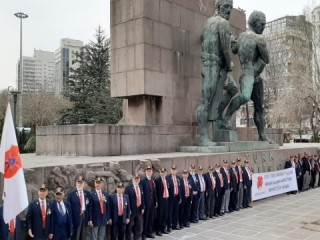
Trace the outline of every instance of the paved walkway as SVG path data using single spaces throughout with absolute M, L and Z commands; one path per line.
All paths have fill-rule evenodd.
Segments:
M 305 239 L 310 240 L 320 240 L 320 188 L 294 195 L 289 195 L 285 194 L 255 202 L 253 208 L 245 209 L 217 218 L 206 221 L 201 221 L 197 224 L 192 224 L 190 228 L 185 228 L 182 230 L 172 232 L 171 234 L 155 238 L 159 240 L 170 240 L 177 239 L 181 240 L 185 239 L 200 240 L 212 239 L 239 240 L 243 239 L 250 240 L 301 240 Z

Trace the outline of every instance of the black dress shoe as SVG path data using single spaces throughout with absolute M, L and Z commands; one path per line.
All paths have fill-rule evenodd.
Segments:
M 215 217 L 219 217 L 219 215 L 217 214 L 212 215 Z
M 151 234 L 147 234 L 146 237 L 149 238 L 155 238 L 155 235 Z
M 169 233 L 173 230 L 171 228 L 167 228 L 167 230 Z
M 146 240 L 146 236 L 142 236 L 142 240 Z
M 239 211 L 240 209 L 241 208 L 236 208 L 235 211 Z
M 184 225 L 184 227 L 189 228 L 190 226 L 190 224 L 188 223 Z
M 182 225 L 180 225 L 180 229 L 183 229 L 185 227 Z
M 221 216 L 225 215 L 222 213 L 217 214 L 220 216 Z
M 204 220 L 205 221 L 209 219 L 207 218 L 200 218 L 200 220 Z
M 162 233 L 161 232 L 157 232 L 156 235 L 158 236 L 162 236 Z
M 175 230 L 180 230 L 182 229 L 178 226 L 176 226 L 171 229 Z
M 170 233 L 166 230 L 164 230 L 163 229 L 162 234 L 168 234 Z

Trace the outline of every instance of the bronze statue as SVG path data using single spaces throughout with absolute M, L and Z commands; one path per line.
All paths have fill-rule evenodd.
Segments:
M 237 41 L 238 53 L 242 69 L 242 73 L 240 79 L 241 94 L 233 99 L 230 104 L 225 116 L 226 123 L 225 128 L 228 129 L 233 129 L 230 120 L 232 116 L 240 107 L 242 105 L 246 103 L 251 99 L 254 104 L 254 121 L 257 127 L 259 137 L 259 141 L 268 141 L 274 143 L 265 135 L 265 124 L 263 110 L 263 105 L 264 101 L 263 94 L 263 80 L 260 74 L 263 72 L 265 65 L 269 63 L 269 53 L 264 39 L 261 34 L 263 33 L 266 23 L 266 18 L 264 13 L 259 11 L 254 11 L 250 16 L 248 22 L 249 28 L 246 32 L 241 33 Z
M 233 5 L 233 0 L 216 0 L 216 6 L 217 12 L 213 17 L 209 18 L 204 28 L 202 46 L 202 76 L 204 80 L 202 91 L 202 97 L 197 112 L 197 117 L 200 133 L 199 146 L 212 146 L 217 145 L 209 139 L 207 126 L 208 122 L 216 122 L 215 126 L 219 127 L 224 122 L 222 116 L 224 110 L 229 103 L 232 97 L 238 92 L 238 88 L 231 75 L 231 70 L 232 66 L 231 59 L 231 34 L 230 27 L 228 22 Z M 224 96 L 223 93 L 225 89 Z

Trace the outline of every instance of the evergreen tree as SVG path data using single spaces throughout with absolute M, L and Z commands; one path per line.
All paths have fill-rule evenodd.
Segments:
M 73 104 L 73 107 L 64 112 L 60 121 L 63 124 L 78 124 L 101 123 L 106 123 L 113 124 L 118 122 L 122 116 L 122 101 L 118 99 L 114 99 L 110 97 L 110 53 L 109 48 L 110 44 L 108 40 L 106 40 L 104 33 L 100 26 L 99 26 L 95 33 L 96 42 L 91 41 L 81 49 L 80 53 L 76 54 L 77 57 L 75 67 L 70 69 L 71 74 L 70 75 L 68 85 L 65 94 Z

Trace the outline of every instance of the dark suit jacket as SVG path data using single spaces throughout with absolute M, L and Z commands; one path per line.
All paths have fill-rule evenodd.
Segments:
M 216 190 L 215 188 L 216 192 L 216 196 L 223 195 L 225 191 L 224 190 L 224 186 L 221 186 L 220 179 L 218 173 L 215 171 L 214 170 L 213 176 L 215 177 L 216 181 Z
M 134 186 L 135 185 L 131 184 L 127 186 L 125 190 L 125 194 L 127 194 L 129 198 L 130 204 L 131 216 L 132 218 L 138 215 L 139 214 L 141 214 L 141 211 L 145 209 L 144 199 L 144 195 L 141 184 L 137 185 L 139 186 L 141 197 L 140 195 L 141 200 L 141 204 L 139 208 L 137 206 L 137 198 Z
M 185 186 L 183 178 L 180 181 L 180 195 L 182 202 L 186 201 L 187 199 L 186 197 Z M 192 189 L 189 177 L 187 178 L 187 182 L 189 190 L 189 198 L 192 198 Z
M 67 201 L 70 203 L 71 207 L 72 216 L 73 222 L 73 228 L 78 228 L 80 221 L 81 209 L 80 202 L 80 198 L 77 190 L 72 190 L 68 195 Z M 86 190 L 83 190 L 84 197 L 86 206 L 85 215 L 85 222 L 92 221 L 92 198 L 90 192 Z
M 104 208 L 104 213 L 102 216 L 101 211 L 100 200 L 96 190 L 94 190 L 91 192 L 92 200 L 92 221 L 94 226 L 98 226 L 102 225 L 106 226 L 108 221 L 111 219 L 110 214 L 110 198 L 108 193 L 104 191 L 102 191 L 102 195 Z
M 110 199 L 111 209 L 111 214 L 112 224 L 116 224 L 118 220 L 118 198 L 116 193 L 112 195 L 111 195 Z M 123 194 L 123 222 L 125 225 L 126 219 L 130 219 L 130 205 L 129 198 L 127 194 Z
M 251 187 L 252 185 L 252 180 L 249 179 L 249 177 L 248 173 L 245 168 L 244 166 L 243 169 L 243 185 L 247 187 Z
M 55 236 L 59 235 L 57 234 L 60 230 L 58 224 L 58 216 L 59 212 L 58 208 L 57 203 L 58 202 L 54 201 L 52 203 L 52 208 L 53 226 L 53 231 L 54 236 Z M 72 221 L 72 213 L 70 203 L 66 201 L 64 201 L 65 209 L 66 209 L 67 219 L 67 228 L 68 232 L 67 233 L 69 237 L 71 236 L 73 224 L 72 226 L 73 219 Z
M 302 170 L 304 175 L 306 172 L 307 171 L 311 171 L 311 167 L 309 166 L 312 164 L 309 164 L 309 160 L 306 158 L 302 158 Z
M 191 186 L 192 191 L 196 191 L 199 193 L 200 191 L 200 185 L 199 180 L 196 173 L 194 176 L 195 176 L 195 181 L 193 178 L 191 174 L 190 173 L 188 177 L 189 181 L 189 182 Z M 191 191 L 191 193 L 192 197 L 193 195 Z
M 169 174 L 166 178 L 168 186 L 169 186 L 169 198 L 173 198 L 174 196 L 174 187 L 173 178 L 172 174 Z M 177 196 L 180 200 L 180 177 L 176 175 L 177 182 L 178 186 L 177 185 L 178 191 L 178 196 Z
M 153 178 L 150 179 L 152 179 L 153 187 L 153 191 L 151 195 L 151 189 L 149 188 L 148 181 L 147 177 L 145 177 L 141 182 L 142 189 L 144 194 L 144 198 L 145 208 L 150 209 L 152 205 L 152 195 L 154 200 L 154 201 L 153 205 L 156 206 L 157 204 L 157 195 L 156 191 L 157 191 L 155 183 Z
M 41 210 L 41 204 L 38 199 L 29 204 L 28 210 L 26 218 L 27 230 L 31 229 L 34 236 L 35 236 L 34 239 L 42 239 L 43 231 L 42 215 Z M 46 201 L 46 217 L 45 232 L 45 236 L 48 236 L 49 234 L 53 234 L 52 212 L 52 202 L 50 202 L 47 198 Z
M 230 179 L 230 189 L 234 190 L 233 191 L 233 192 L 237 192 L 238 190 L 238 188 L 237 177 L 239 182 L 240 181 L 238 176 L 238 172 L 237 174 L 236 170 L 236 168 L 234 172 L 232 168 L 229 169 Z
M 4 222 L 3 215 L 3 205 L 1 205 L 0 208 L 0 240 L 7 240 L 9 235 L 9 224 L 7 224 Z M 15 232 L 14 239 L 16 240 L 20 240 L 20 233 L 21 225 L 19 216 L 16 216 Z
M 220 172 L 222 175 L 224 183 L 224 189 L 226 190 L 230 189 L 230 184 L 228 183 L 228 179 L 227 174 L 223 167 L 221 167 Z
M 216 191 L 212 189 L 212 180 L 210 176 L 210 174 L 208 171 L 205 175 L 204 173 L 204 178 L 206 185 L 206 192 L 209 194 L 214 194 L 215 192 Z M 217 183 L 217 179 L 216 181 L 214 174 L 213 177 Z M 216 186 L 216 183 L 215 184 Z

